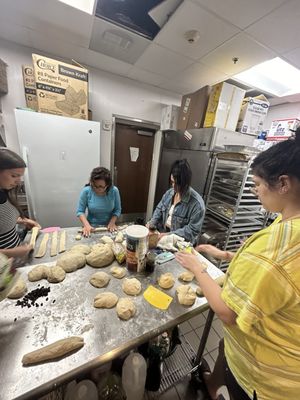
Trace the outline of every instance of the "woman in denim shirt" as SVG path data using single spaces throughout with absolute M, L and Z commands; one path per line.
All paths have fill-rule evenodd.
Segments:
M 163 196 L 160 202 L 157 206 L 153 214 L 152 218 L 147 225 L 155 228 L 162 232 L 161 236 L 171 233 L 182 237 L 188 242 L 195 243 L 203 222 L 205 210 L 205 206 L 202 197 L 189 185 L 191 184 L 192 172 L 189 164 L 185 158 L 184 160 L 176 160 L 171 167 L 170 176 L 170 182 L 172 186 Z

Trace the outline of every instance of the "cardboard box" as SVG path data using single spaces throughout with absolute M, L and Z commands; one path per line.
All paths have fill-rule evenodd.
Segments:
M 291 118 L 289 119 L 280 119 L 272 121 L 271 127 L 267 136 L 267 140 L 280 140 L 285 139 L 291 137 L 293 133 L 292 131 L 295 131 L 300 125 L 300 120 L 296 118 Z
M 206 113 L 204 123 L 204 127 L 216 127 L 223 128 L 234 131 L 236 130 L 239 114 L 243 99 L 246 91 L 234 85 L 229 84 L 225 82 L 222 82 L 213 86 L 209 99 Z
M 39 55 L 32 54 L 38 104 L 38 111 L 53 114 L 84 119 L 88 119 L 88 70 Z
M 263 127 L 263 123 L 268 112 L 269 107 L 270 103 L 268 101 L 265 96 L 261 95 L 256 97 L 248 97 L 244 99 L 242 105 L 239 116 L 237 127 L 237 131 L 244 133 L 251 134 L 257 136 L 262 131 Z
M 177 128 L 177 124 L 179 112 L 179 107 L 174 105 L 168 105 L 162 109 L 161 124 L 160 129 L 163 130 L 176 130 Z
M 7 94 L 8 92 L 8 88 L 7 73 L 6 68 L 7 70 L 7 65 L 4 61 L 0 59 L 0 94 Z
M 33 66 L 25 65 L 23 65 L 22 68 L 24 87 L 25 92 L 26 106 L 36 111 L 38 111 L 38 105 L 36 91 L 34 73 Z
M 183 96 L 179 113 L 177 128 L 178 130 L 183 131 L 189 129 L 193 129 L 202 128 L 211 88 L 210 86 L 206 86 L 193 93 L 188 94 Z

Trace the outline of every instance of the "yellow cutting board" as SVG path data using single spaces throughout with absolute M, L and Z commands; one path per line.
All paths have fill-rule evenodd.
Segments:
M 145 290 L 143 294 L 144 298 L 153 306 L 162 310 L 167 310 L 173 299 L 173 298 L 151 285 Z

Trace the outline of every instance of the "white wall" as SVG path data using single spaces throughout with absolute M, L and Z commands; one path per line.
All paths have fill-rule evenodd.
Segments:
M 98 121 L 108 120 L 111 121 L 113 114 L 142 119 L 159 123 L 161 116 L 161 110 L 164 105 L 169 104 L 180 105 L 181 96 L 156 87 L 144 84 L 116 75 L 93 68 L 89 68 L 90 74 L 89 93 L 89 107 L 93 113 L 93 120 Z M 42 54 L 37 50 L 15 44 L 11 42 L 0 39 L 0 58 L 8 64 L 8 77 L 9 93 L 2 98 L 3 120 L 6 134 L 7 146 L 18 152 L 19 148 L 14 115 L 14 109 L 17 107 L 26 107 L 23 84 L 21 65 L 31 63 L 31 53 L 36 52 Z M 101 164 L 110 169 L 111 143 L 111 131 L 101 131 Z M 51 56 L 55 58 L 56 56 L 52 54 L 42 53 Z
M 295 118 L 296 118 L 300 119 L 300 103 L 298 102 L 296 103 L 288 103 L 271 107 L 270 108 L 265 121 L 264 122 L 264 130 L 269 130 L 271 126 L 272 121 L 276 119 Z

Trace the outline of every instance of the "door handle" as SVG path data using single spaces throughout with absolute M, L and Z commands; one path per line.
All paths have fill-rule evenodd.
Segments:
M 117 186 L 117 184 L 118 170 L 116 166 L 114 168 L 113 179 L 114 185 Z

